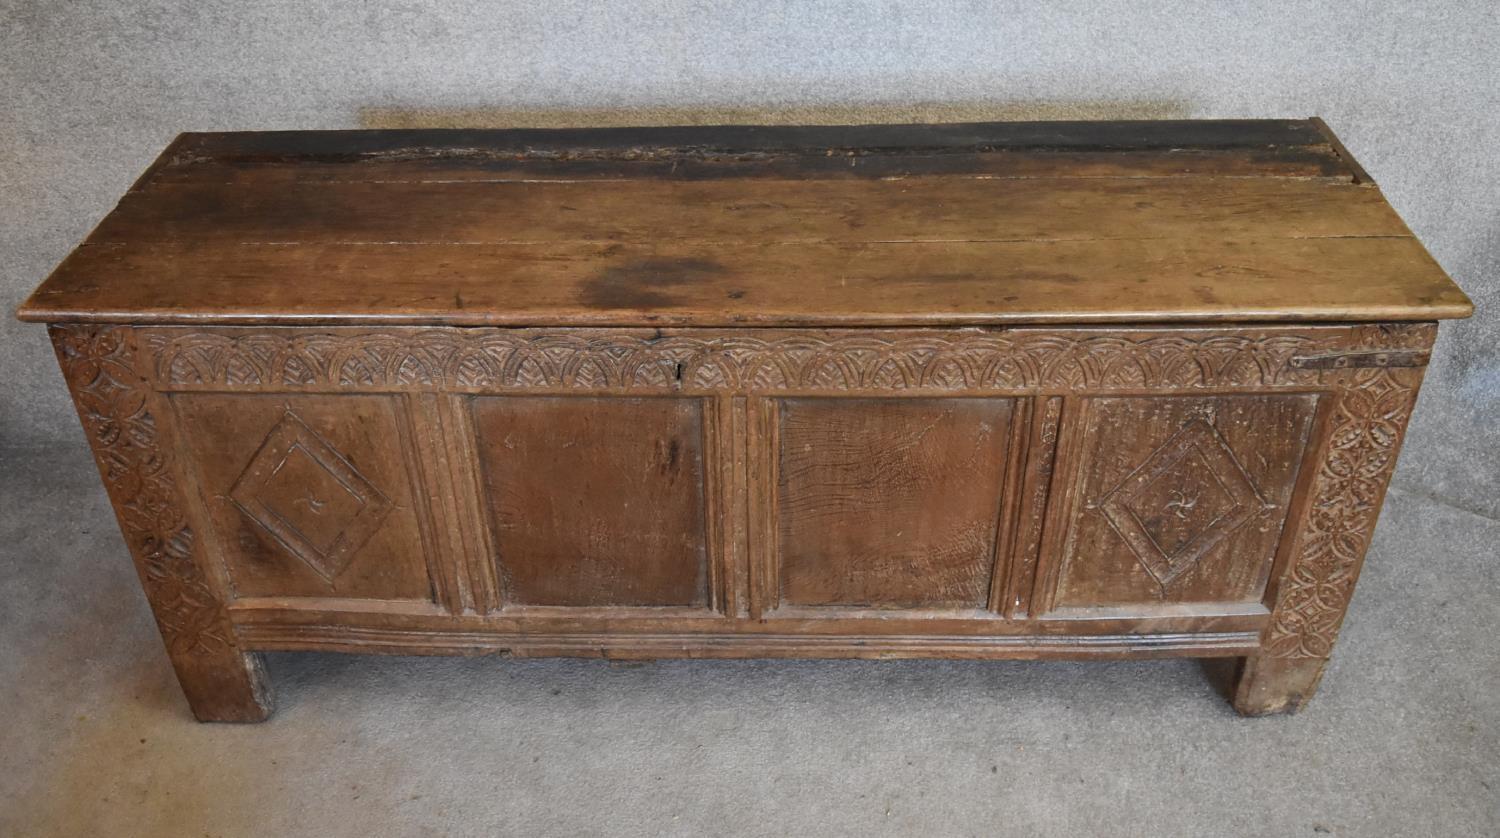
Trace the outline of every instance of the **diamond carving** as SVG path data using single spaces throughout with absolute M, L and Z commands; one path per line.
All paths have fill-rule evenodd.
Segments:
M 1226 537 L 1273 505 L 1265 500 L 1218 431 L 1204 419 L 1194 419 L 1162 445 L 1117 486 L 1092 505 L 1098 509 L 1147 570 L 1163 587 L 1171 584 L 1189 570 Z
M 289 410 L 271 431 L 230 491 L 229 498 L 253 521 L 267 531 L 284 550 L 330 582 L 346 569 L 354 554 L 375 532 L 391 508 L 391 501 L 349 463 L 348 459 L 315 433 Z

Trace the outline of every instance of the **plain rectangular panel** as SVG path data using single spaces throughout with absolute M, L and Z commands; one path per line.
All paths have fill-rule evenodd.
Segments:
M 705 509 L 704 414 L 700 400 L 667 398 L 485 397 L 472 401 L 485 503 L 491 518 L 505 604 L 587 607 L 624 606 L 706 606 L 709 601 Z
M 781 602 L 788 605 L 932 608 L 985 608 L 994 570 L 996 538 L 1012 411 L 1010 399 L 788 399 L 779 404 L 776 511 Z

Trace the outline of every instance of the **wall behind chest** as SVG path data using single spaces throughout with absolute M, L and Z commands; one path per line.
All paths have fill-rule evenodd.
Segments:
M 1160 2 L 1124 15 L 1104 7 L 1048 12 L 1021 3 L 989 8 L 955 5 L 914 13 L 853 3 L 725 5 L 707 16 L 662 3 L 495 5 L 452 0 L 422 5 L 244 4 L 207 11 L 201 3 L 168 2 L 140 8 L 95 4 L 9 4 L 0 15 L 0 109 L 11 116 L 0 130 L 0 299 L 13 306 L 79 241 L 174 134 L 183 130 L 776 122 L 943 121 L 997 119 L 1323 116 L 1334 127 L 1441 263 L 1477 301 L 1479 317 L 1445 326 L 1401 473 L 1463 506 L 1499 513 L 1500 445 L 1486 445 L 1500 393 L 1500 330 L 1484 311 L 1495 304 L 1500 247 L 1493 233 L 1500 179 L 1489 145 L 1472 139 L 1500 134 L 1500 67 L 1491 59 L 1500 24 L 1485 3 L 1367 7 L 1351 28 L 1346 7 L 1322 3 L 1288 14 L 1280 3 L 1252 4 L 1220 16 L 1188 2 Z M 0 446 L 80 441 L 43 332 L 0 317 L 0 351 L 11 382 L 0 404 Z

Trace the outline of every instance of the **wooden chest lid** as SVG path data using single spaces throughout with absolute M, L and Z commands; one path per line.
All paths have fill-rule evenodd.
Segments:
M 917 326 L 1043 323 L 1418 320 L 1467 316 L 1473 308 L 1319 119 L 1279 121 L 1004 123 L 830 127 L 692 127 L 647 129 L 268 132 L 182 134 L 18 312 L 24 320 L 159 323 L 600 326 Z

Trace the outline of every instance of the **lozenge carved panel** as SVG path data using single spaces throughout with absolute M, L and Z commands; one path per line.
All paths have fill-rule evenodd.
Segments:
M 1066 609 L 1126 605 L 1148 608 L 1156 604 L 1257 602 L 1262 595 L 1296 483 L 1319 399 L 1316 394 L 1096 397 L 1084 400 L 1078 435 L 1083 447 L 1069 478 L 1074 488 L 1074 505 L 1062 524 L 1066 533 L 1054 573 L 1053 607 Z
M 422 500 L 428 493 L 416 478 L 403 408 L 392 396 L 336 395 L 174 394 L 171 399 L 207 515 L 212 524 L 216 554 L 222 557 L 234 594 L 243 597 L 326 597 L 434 601 L 439 585 L 429 564 L 440 567 L 443 557 L 434 556 L 424 529 Z
M 347 568 L 355 553 L 379 528 L 391 506 L 391 501 L 338 451 L 304 423 L 290 409 L 274 427 L 228 493 L 234 504 L 290 554 L 300 559 L 330 583 Z

